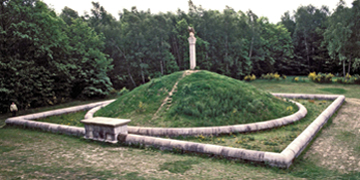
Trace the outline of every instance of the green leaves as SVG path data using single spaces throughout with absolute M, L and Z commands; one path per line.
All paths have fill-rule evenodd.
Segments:
M 55 104 L 54 99 L 63 100 L 69 98 L 74 88 L 79 87 L 86 90 L 84 92 L 80 91 L 75 97 L 85 97 L 104 96 L 112 89 L 110 81 L 106 74 L 111 68 L 111 60 L 101 51 L 104 47 L 104 37 L 99 35 L 82 20 L 72 20 L 75 22 L 69 26 L 52 11 L 43 2 L 36 0 L 11 0 L 6 3 L 1 3 L 0 25 L 0 84 L 3 89 L 0 93 L 0 112 L 7 112 L 10 101 L 15 101 L 20 109 Z

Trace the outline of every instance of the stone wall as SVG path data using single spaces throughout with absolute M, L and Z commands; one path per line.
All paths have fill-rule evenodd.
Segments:
M 310 143 L 317 133 L 342 104 L 346 96 L 340 95 L 299 94 L 294 94 L 274 93 L 273 95 L 287 98 L 308 99 L 319 99 L 334 100 L 332 104 L 325 109 L 303 132 L 280 153 L 258 151 L 236 148 L 227 147 L 215 145 L 198 143 L 176 140 L 160 138 L 156 137 L 131 134 L 130 129 L 128 130 L 130 134 L 117 136 L 120 142 L 127 144 L 140 144 L 148 146 L 153 146 L 162 149 L 167 149 L 172 150 L 174 149 L 202 153 L 217 155 L 225 157 L 266 163 L 276 167 L 287 168 L 291 165 L 294 159 L 299 156 L 306 146 Z M 32 121 L 29 119 L 35 119 L 53 115 L 72 112 L 97 107 L 96 109 L 100 109 L 99 106 L 103 106 L 112 102 L 114 100 L 97 103 L 94 103 L 87 105 L 57 110 L 17 117 L 6 119 L 6 125 L 18 125 L 28 127 L 41 129 L 47 131 L 72 135 L 83 136 L 85 132 L 84 128 L 81 128 L 42 122 Z M 263 124 L 253 123 L 256 124 L 244 129 L 257 130 L 261 130 L 260 128 L 269 129 L 274 124 L 278 126 L 293 122 L 296 117 L 305 116 L 302 104 L 299 108 L 300 114 L 277 119 L 265 122 L 260 122 Z M 243 129 L 242 125 L 231 126 L 211 127 L 211 130 L 206 130 L 202 131 L 209 134 L 213 133 L 218 134 L 230 132 L 240 132 L 239 129 Z M 91 118 L 96 110 L 90 110 L 86 117 Z M 149 130 L 143 130 L 145 134 L 149 134 Z M 186 130 L 187 132 L 191 132 L 191 130 Z M 195 133 L 186 133 L 189 134 L 197 134 Z M 139 132 L 140 127 L 136 132 Z M 222 129 L 221 127 L 227 127 Z
M 55 133 L 58 133 L 79 136 L 84 136 L 85 132 L 85 128 L 63 125 L 58 125 L 60 124 L 42 122 L 36 121 L 32 121 L 32 119 L 36 119 L 68 113 L 75 112 L 83 110 L 87 110 L 91 109 L 95 107 L 101 107 L 101 106 L 106 104 L 106 105 L 114 101 L 115 100 L 109 100 L 107 101 L 106 101 L 84 105 L 76 106 L 68 108 L 61 109 L 44 112 L 27 115 L 9 118 L 5 121 L 7 125 L 14 125 L 26 127 L 30 128 L 34 128 Z

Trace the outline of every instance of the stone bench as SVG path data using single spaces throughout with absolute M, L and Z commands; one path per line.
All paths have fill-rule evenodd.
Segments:
M 120 119 L 101 117 L 94 117 L 96 118 L 85 119 L 80 121 L 85 125 L 85 134 L 84 138 L 89 139 L 113 143 L 117 143 L 118 142 L 118 138 L 117 138 L 119 134 L 128 134 L 128 131 L 127 124 L 132 120 L 128 119 Z

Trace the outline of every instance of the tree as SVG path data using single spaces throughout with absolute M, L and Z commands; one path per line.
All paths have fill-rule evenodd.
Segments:
M 293 40 L 295 49 L 295 52 L 297 60 L 306 65 L 305 72 L 300 73 L 307 73 L 316 70 L 317 64 L 325 64 L 322 62 L 318 62 L 317 59 L 320 54 L 324 55 L 324 49 L 320 46 L 322 41 L 323 41 L 323 37 L 321 32 L 326 28 L 326 21 L 329 14 L 329 9 L 325 6 L 323 6 L 319 9 L 311 5 L 306 6 L 300 6 L 297 10 L 294 15 L 296 24 L 295 29 L 293 36 Z M 326 57 L 323 57 L 319 59 L 326 59 Z
M 89 27 L 87 23 L 80 19 L 75 19 L 77 20 L 72 21 L 72 25 L 68 27 L 67 34 L 69 38 L 70 50 L 70 54 L 72 69 L 72 74 L 74 74 L 74 78 L 72 82 L 73 85 L 72 90 L 72 97 L 74 98 L 81 97 L 79 98 L 92 97 L 105 97 L 109 92 L 112 88 L 112 84 L 108 76 L 107 77 L 107 72 L 112 68 L 111 64 L 112 60 L 105 54 L 102 51 L 104 47 L 104 38 L 102 34 L 97 34 L 94 30 Z
M 1 112 L 6 112 L 8 108 L 7 105 L 11 101 L 15 101 L 21 109 L 55 103 L 55 102 L 67 97 L 71 88 L 69 83 L 70 77 L 67 60 L 65 57 L 68 46 L 66 42 L 67 38 L 62 29 L 64 24 L 62 20 L 42 2 L 37 0 L 9 0 L 0 4 L 1 11 L 0 16 L 1 25 L 0 32 L 0 70 L 1 72 L 0 77 L 1 91 L 0 89 Z
M 292 37 L 296 27 L 296 24 L 293 17 L 291 16 L 289 11 L 288 11 L 284 13 L 285 14 L 281 16 L 281 22 L 279 22 L 285 26 L 290 33 L 291 38 Z
M 65 6 L 63 10 L 62 8 L 62 12 L 59 17 L 63 19 L 67 25 L 71 25 L 73 20 L 78 19 L 76 18 L 80 18 L 77 11 L 74 10 Z
M 344 1 L 340 1 L 337 7 L 334 12 L 329 19 L 329 25 L 326 30 L 324 34 L 325 40 L 330 57 L 334 60 L 338 59 L 343 66 L 343 76 L 346 77 L 346 62 L 348 62 L 348 69 L 347 73 L 350 73 L 351 62 L 353 58 L 360 57 L 356 54 L 359 49 L 359 44 L 358 46 L 356 37 L 358 33 L 358 29 L 354 29 L 355 22 L 354 12 L 350 8 L 346 7 Z M 356 9 L 356 1 L 354 7 L 352 8 Z

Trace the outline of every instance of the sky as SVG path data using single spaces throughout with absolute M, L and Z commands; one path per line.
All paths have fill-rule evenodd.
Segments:
M 330 11 L 336 8 L 339 0 L 192 0 L 194 4 L 208 10 L 217 10 L 222 11 L 227 5 L 236 11 L 240 10 L 244 12 L 251 10 L 258 16 L 263 16 L 268 18 L 271 23 L 276 23 L 280 21 L 281 15 L 288 11 L 292 12 L 302 5 L 306 6 L 310 4 L 318 8 L 324 5 L 328 6 Z M 138 10 L 142 10 L 146 11 L 150 8 L 151 13 L 167 12 L 170 11 L 175 13 L 179 8 L 187 13 L 188 7 L 188 0 L 41 0 L 50 6 L 48 7 L 55 9 L 56 13 L 60 14 L 62 9 L 66 6 L 76 11 L 81 15 L 83 15 L 85 11 L 89 13 L 92 8 L 92 1 L 101 3 L 99 4 L 104 7 L 107 12 L 111 13 L 114 17 L 118 19 L 118 13 L 125 9 L 130 10 L 132 6 L 136 6 Z M 347 6 L 351 7 L 352 0 L 344 0 Z

